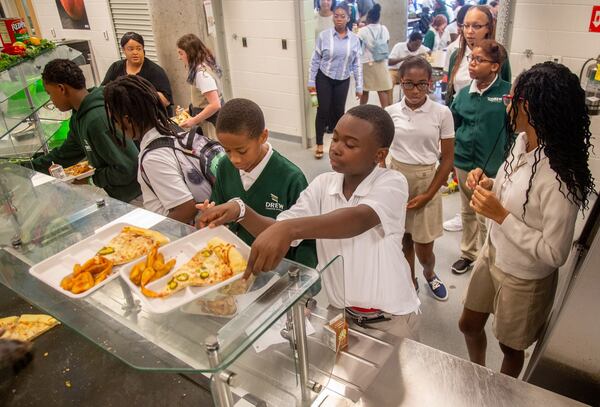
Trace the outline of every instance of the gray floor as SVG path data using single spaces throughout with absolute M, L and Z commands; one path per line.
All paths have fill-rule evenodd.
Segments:
M 460 232 L 445 232 L 444 236 L 437 240 L 434 249 L 437 260 L 436 273 L 445 283 L 449 291 L 449 299 L 445 302 L 440 302 L 434 299 L 428 292 L 428 288 L 423 286 L 424 279 L 420 277 L 421 288 L 419 296 L 422 303 L 421 334 L 421 341 L 430 346 L 463 358 L 468 357 L 462 334 L 458 330 L 457 323 L 462 310 L 462 299 L 471 274 L 457 275 L 451 273 L 450 267 L 453 262 L 458 259 L 459 253 Z M 274 148 L 300 167 L 304 172 L 309 182 L 319 174 L 331 170 L 327 154 L 320 160 L 314 160 L 311 150 L 304 150 L 299 144 L 272 139 L 270 141 Z M 502 354 L 491 332 L 491 319 L 487 326 L 488 336 L 488 366 L 496 371 L 500 369 Z M 444 219 L 449 219 L 457 213 L 460 207 L 460 202 L 458 194 L 454 193 L 443 198 Z M 325 151 L 327 151 L 327 142 L 330 136 L 325 138 Z M 421 275 L 420 266 L 417 266 L 417 276 Z M 526 354 L 527 358 L 531 351 Z

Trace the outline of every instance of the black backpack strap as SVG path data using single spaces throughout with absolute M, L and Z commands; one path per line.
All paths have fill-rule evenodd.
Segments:
M 143 160 L 147 153 L 153 150 L 166 147 L 174 149 L 175 148 L 174 139 L 170 137 L 160 137 L 149 143 L 149 144 L 143 152 L 140 158 L 140 166 L 142 178 L 151 191 L 156 195 L 154 190 L 150 183 L 143 166 Z

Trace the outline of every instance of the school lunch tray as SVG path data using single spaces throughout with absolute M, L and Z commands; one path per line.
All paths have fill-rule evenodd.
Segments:
M 29 271 L 31 275 L 58 291 L 71 298 L 84 298 L 119 276 L 119 269 L 122 269 L 127 263 L 113 267 L 112 273 L 104 280 L 83 293 L 75 294 L 63 289 L 60 285 L 62 279 L 73 272 L 74 265 L 78 263 L 82 264 L 86 261 L 94 257 L 101 248 L 106 246 L 113 237 L 120 233 L 125 226 L 134 226 L 126 223 L 116 223 L 101 230 L 81 241 L 37 264 L 31 267 Z
M 249 259 L 250 247 L 223 225 L 212 229 L 208 228 L 202 229 L 164 246 L 158 249 L 158 252 L 163 254 L 165 263 L 175 257 L 176 263 L 173 269 L 166 275 L 148 284 L 146 288 L 159 293 L 166 287 L 167 283 L 180 267 L 187 263 L 198 251 L 205 247 L 212 238 L 218 237 L 229 243 L 233 244 L 245 259 Z M 170 296 L 162 298 L 149 298 L 141 293 L 141 289 L 130 280 L 129 276 L 134 265 L 146 259 L 145 255 L 144 257 L 120 270 L 121 277 L 128 285 L 133 293 L 140 299 L 143 309 L 151 313 L 159 314 L 171 312 L 193 301 L 205 296 L 242 278 L 243 273 L 239 273 L 224 281 L 207 287 L 188 287 Z
M 59 181 L 66 182 L 73 182 L 74 180 L 78 180 L 82 179 L 87 178 L 95 174 L 95 168 L 90 166 L 90 170 L 87 171 L 78 175 L 68 176 L 64 178 L 58 178 Z

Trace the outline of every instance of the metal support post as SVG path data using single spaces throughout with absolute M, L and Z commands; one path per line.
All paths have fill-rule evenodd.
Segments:
M 233 407 L 233 399 L 230 387 L 230 385 L 234 385 L 235 375 L 234 373 L 226 371 L 221 371 L 214 374 L 213 375 L 212 379 L 214 383 L 215 394 L 213 394 L 213 399 L 216 405 L 220 407 Z M 217 368 L 220 362 L 219 355 L 219 348 L 220 346 L 217 337 L 211 335 L 206 340 L 205 344 L 208 357 L 209 363 L 212 368 Z
M 292 307 L 292 315 L 294 338 L 298 363 L 298 367 L 300 383 L 301 396 L 303 401 L 306 401 L 310 399 L 310 394 L 308 374 L 309 367 L 308 358 L 308 352 L 306 330 L 305 322 L 304 305 L 304 301 L 297 301 Z M 297 280 L 299 277 L 299 268 L 291 268 L 288 272 L 291 280 Z

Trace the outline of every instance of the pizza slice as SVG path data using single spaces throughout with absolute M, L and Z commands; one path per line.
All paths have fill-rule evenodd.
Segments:
M 48 315 L 40 314 L 24 314 L 19 317 L 17 322 L 13 325 L 11 329 L 7 330 L 1 339 L 11 339 L 23 341 L 31 341 L 54 327 L 61 323 L 54 318 Z
M 12 330 L 16 324 L 19 318 L 18 316 L 8 316 L 10 317 L 5 317 L 0 319 L 0 331 L 4 331 L 6 336 L 6 333 Z
M 176 116 L 172 117 L 171 120 L 173 120 L 178 126 L 186 120 L 191 118 L 190 114 L 185 110 L 179 107 L 178 107 Z
M 65 173 L 69 176 L 77 176 L 89 171 L 93 168 L 90 166 L 88 161 L 83 161 L 81 162 L 76 164 L 70 167 L 64 169 Z
M 155 245 L 161 246 L 169 242 L 169 239 L 160 233 L 152 230 L 130 226 L 125 226 L 119 234 L 109 241 L 108 245 L 99 250 L 97 254 L 102 256 L 111 261 L 116 265 L 124 264 L 143 256 L 149 253 Z
M 226 280 L 246 269 L 246 261 L 238 250 L 233 245 L 218 238 L 214 238 L 209 241 L 207 245 L 199 251 L 186 263 L 176 270 L 167 283 L 165 289 L 158 293 L 142 287 L 142 291 L 146 296 L 156 298 L 165 297 L 169 296 L 190 286 L 197 287 L 201 287 L 210 286 Z

